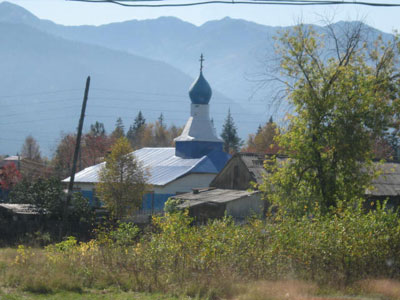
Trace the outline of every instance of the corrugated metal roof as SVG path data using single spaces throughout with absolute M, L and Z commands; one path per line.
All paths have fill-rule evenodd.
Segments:
M 204 203 L 224 203 L 251 196 L 255 194 L 260 193 L 259 191 L 250 191 L 252 192 L 240 190 L 222 189 L 207 189 L 203 190 L 199 190 L 199 193 L 186 193 L 171 197 L 175 199 L 180 199 L 186 202 L 178 206 L 181 209 L 195 206 Z
M 36 206 L 32 204 L 0 204 L 0 208 L 5 208 L 3 209 L 9 210 L 16 214 L 31 215 L 35 215 L 39 214 L 41 210 Z M 43 210 L 42 213 L 47 213 L 46 210 Z
M 381 196 L 400 196 L 400 163 L 384 163 L 382 164 L 378 164 L 378 170 L 383 173 L 378 177 L 372 181 L 373 189 L 366 191 L 366 195 Z
M 219 171 L 212 162 L 208 163 L 209 158 L 205 156 L 195 159 L 186 159 L 175 156 L 175 148 L 171 147 L 166 148 L 143 148 L 133 152 L 133 154 L 142 165 L 143 168 L 149 172 L 148 183 L 154 185 L 165 185 L 174 180 L 194 170 L 197 173 L 216 173 Z M 89 167 L 75 174 L 75 182 L 90 183 L 94 183 L 99 182 L 98 173 L 104 165 L 104 161 L 103 163 Z M 69 177 L 62 181 L 65 182 L 69 182 Z M 194 169 L 200 164 L 201 164 L 201 168 Z
M 102 169 L 105 164 L 105 162 L 86 168 L 75 174 L 75 177 L 74 182 L 91 183 L 95 183 L 99 181 L 98 176 L 99 171 Z M 70 178 L 70 177 L 66 178 L 61 182 L 69 182 Z
M 373 189 L 365 191 L 367 195 L 380 196 L 396 196 L 400 195 L 400 163 L 387 162 L 382 164 L 376 163 L 378 170 L 382 172 L 380 176 L 373 180 L 372 181 Z M 263 162 L 265 159 L 265 154 L 253 153 L 238 153 L 242 160 L 254 177 L 254 178 L 258 184 L 262 183 L 263 179 L 263 174 L 266 174 L 266 171 L 263 166 Z M 277 157 L 278 161 L 282 161 L 286 159 L 285 157 Z
M 265 159 L 265 154 L 251 153 L 238 153 L 238 154 L 242 160 L 257 183 L 257 184 L 261 184 L 263 180 L 263 175 L 267 173 L 263 166 L 263 163 Z

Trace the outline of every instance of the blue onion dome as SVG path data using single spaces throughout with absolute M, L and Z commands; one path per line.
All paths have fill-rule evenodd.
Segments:
M 195 104 L 208 104 L 210 100 L 212 95 L 212 91 L 210 86 L 209 84 L 204 77 L 201 71 L 199 77 L 195 81 L 190 88 L 189 93 L 190 98 L 192 103 Z

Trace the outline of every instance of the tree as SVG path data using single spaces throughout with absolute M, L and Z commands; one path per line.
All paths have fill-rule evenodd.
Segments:
M 120 138 L 125 136 L 125 134 L 123 122 L 121 118 L 119 117 L 116 122 L 115 128 L 111 135 L 113 139 L 114 138 L 116 140 Z
M 158 147 L 163 147 L 170 146 L 170 138 L 169 133 L 164 123 L 164 118 L 162 112 L 155 124 L 154 135 L 154 145 Z
M 1 168 L 0 171 L 0 186 L 1 190 L 5 191 L 9 191 L 10 190 L 21 180 L 22 176 L 13 162 L 9 163 L 8 163 Z
M 55 178 L 44 179 L 39 177 L 38 179 L 33 181 L 25 179 L 20 182 L 13 190 L 10 194 L 10 202 L 14 203 L 31 204 L 35 205 L 41 213 L 49 213 L 53 216 L 61 217 L 63 206 L 63 202 L 62 200 L 65 195 L 62 184 L 59 179 Z
M 278 154 L 279 148 L 275 139 L 279 134 L 279 129 L 278 127 L 271 117 L 267 123 L 263 127 L 259 126 L 256 134 L 250 134 L 246 144 L 246 148 L 242 149 L 245 151 L 269 154 Z
M 345 205 L 362 198 L 374 175 L 372 160 L 373 156 L 373 144 L 392 123 L 398 109 L 399 83 L 398 57 L 400 45 L 397 38 L 392 42 L 384 42 L 380 36 L 373 44 L 365 42 L 363 23 L 354 23 L 327 26 L 325 35 L 318 34 L 309 26 L 300 25 L 282 35 L 278 40 L 277 50 L 280 55 L 280 70 L 286 77 L 283 82 L 287 91 L 286 99 L 295 111 L 290 117 L 290 123 L 286 131 L 277 138 L 279 145 L 288 156 L 288 160 L 268 163 L 270 172 L 262 187 L 266 194 L 267 199 L 289 212 L 304 214 L 319 212 L 326 213 L 338 205 Z
M 84 135 L 81 147 L 80 167 L 83 168 L 96 164 L 104 160 L 104 158 L 111 147 L 112 143 L 112 138 L 111 138 L 104 134 L 102 135 L 93 135 L 90 133 L 85 135 Z
M 96 123 L 90 125 L 90 130 L 89 135 L 96 137 L 101 136 L 105 136 L 106 134 L 105 127 L 104 129 L 104 124 L 100 122 L 96 121 Z M 121 121 L 122 123 L 122 120 Z
M 93 165 L 98 163 L 103 160 L 107 152 L 110 148 L 112 143 L 112 139 L 106 135 L 106 132 L 103 123 L 96 121 L 96 123 L 91 125 L 89 133 L 84 135 L 83 140 L 81 145 L 81 149 L 80 162 L 81 168 Z
M 144 130 L 146 126 L 146 121 L 141 111 L 139 111 L 139 112 L 133 123 L 130 127 L 127 133 L 127 137 L 131 144 L 135 149 L 140 148 L 142 145 L 142 141 Z
M 223 126 L 221 137 L 223 139 L 224 143 L 224 144 L 223 148 L 225 152 L 232 153 L 238 152 L 242 143 L 242 142 L 237 133 L 237 130 L 232 117 L 231 113 L 229 108 L 227 117 Z
M 146 174 L 132 153 L 132 149 L 127 139 L 123 137 L 118 139 L 111 149 L 111 153 L 106 159 L 105 165 L 99 175 L 100 180 L 96 187 L 97 194 L 100 199 L 110 211 L 115 218 L 120 219 L 134 211 L 140 208 L 143 196 L 146 190 Z
M 171 125 L 169 129 L 170 146 L 174 146 L 174 139 L 180 135 L 181 135 L 182 131 L 183 131 L 183 127 L 178 127 L 174 125 Z
M 73 157 L 76 141 L 76 134 L 63 134 L 61 140 L 58 145 L 52 160 L 52 165 L 56 176 L 60 178 L 65 178 L 70 175 L 72 164 Z
M 21 153 L 22 157 L 30 160 L 40 162 L 41 160 L 41 154 L 39 146 L 36 140 L 30 135 L 29 134 L 26 138 L 24 143 L 22 147 Z
M 66 194 L 65 194 L 63 185 L 59 179 L 54 177 L 49 178 L 40 178 L 33 180 L 22 179 L 12 190 L 9 195 L 9 199 L 11 203 L 32 204 L 36 206 L 43 217 L 61 220 L 63 215 L 65 199 Z M 89 205 L 88 200 L 81 195 L 81 193 L 74 193 L 71 202 L 71 207 L 69 207 L 69 221 L 78 232 L 70 232 L 70 234 L 82 233 L 86 235 L 89 232 L 81 232 L 85 228 L 89 230 L 94 219 L 94 215 L 93 211 Z

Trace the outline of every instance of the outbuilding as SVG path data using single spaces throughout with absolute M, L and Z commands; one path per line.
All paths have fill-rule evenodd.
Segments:
M 224 189 L 209 188 L 207 189 L 194 189 L 192 193 L 187 193 L 170 197 L 183 203 L 178 205 L 178 209 L 188 209 L 190 217 L 194 217 L 196 223 L 205 223 L 208 219 L 222 218 L 224 215 L 233 217 L 237 221 L 241 222 L 252 216 L 262 216 L 264 212 L 264 204 L 260 197 L 260 191 L 247 191 Z

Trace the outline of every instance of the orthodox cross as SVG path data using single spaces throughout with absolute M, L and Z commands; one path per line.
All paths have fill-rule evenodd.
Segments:
M 204 59 L 203 55 L 202 53 L 199 62 L 200 60 L 200 72 L 202 72 Z

